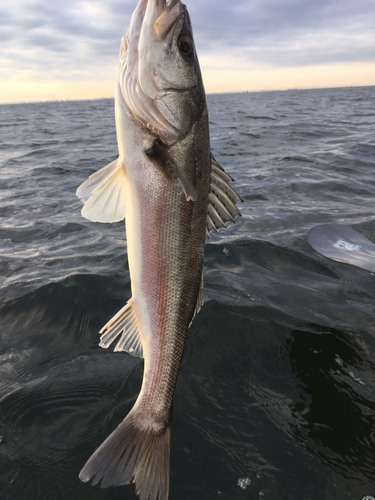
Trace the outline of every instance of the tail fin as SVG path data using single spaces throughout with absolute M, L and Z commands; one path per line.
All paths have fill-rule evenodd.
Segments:
M 170 461 L 170 447 L 171 425 L 161 434 L 157 435 L 142 430 L 137 427 L 132 411 L 93 454 L 89 459 L 79 474 L 80 481 L 87 482 L 93 478 L 92 485 L 96 485 L 102 479 L 101 487 L 124 485 L 128 484 L 134 480 L 136 492 L 141 500 L 168 500 L 169 491 Z

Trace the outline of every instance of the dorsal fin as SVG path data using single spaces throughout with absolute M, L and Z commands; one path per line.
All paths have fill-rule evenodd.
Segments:
M 235 217 L 242 216 L 235 204 L 243 200 L 238 194 L 229 184 L 233 179 L 230 175 L 226 173 L 211 154 L 211 178 L 207 222 L 207 237 L 213 229 L 217 231 L 221 228 L 226 226 L 229 221 L 235 222 Z
M 189 327 L 190 327 L 197 313 L 198 314 L 204 302 L 204 286 L 203 273 L 202 273 L 200 285 L 196 306 L 192 319 L 189 325 Z
M 106 348 L 118 337 L 121 336 L 114 349 L 114 351 L 125 351 L 134 356 L 143 357 L 143 352 L 142 341 L 138 325 L 138 322 L 131 298 L 127 303 L 100 331 L 101 334 L 99 346 Z

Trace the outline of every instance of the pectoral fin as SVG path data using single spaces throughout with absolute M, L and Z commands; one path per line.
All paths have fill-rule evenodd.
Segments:
M 187 201 L 191 200 L 196 202 L 197 198 L 197 193 L 195 188 L 183 171 L 169 154 L 161 141 L 155 140 L 152 147 L 148 150 L 145 151 L 145 153 L 155 166 L 166 175 L 167 178 L 176 178 L 181 184 Z

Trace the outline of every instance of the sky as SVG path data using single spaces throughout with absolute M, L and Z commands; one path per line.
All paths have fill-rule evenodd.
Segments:
M 375 0 L 185 0 L 192 20 L 195 41 L 207 93 L 218 92 L 268 90 L 294 88 L 336 87 L 359 85 L 375 85 Z M 0 102 L 10 102 L 113 97 L 121 36 L 126 33 L 137 0 L 12 0 L 0 3 Z

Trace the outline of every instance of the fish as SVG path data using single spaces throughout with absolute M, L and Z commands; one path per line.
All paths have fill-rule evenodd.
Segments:
M 189 327 L 202 306 L 204 298 L 202 273 L 205 243 L 211 231 L 217 231 L 242 214 L 236 205 L 243 200 L 230 185 L 232 180 L 211 154 L 207 102 L 189 15 L 186 6 L 179 0 L 140 0 L 132 16 L 128 31 L 122 39 L 115 91 L 115 118 L 119 157 L 92 175 L 77 189 L 77 196 L 83 201 L 82 216 L 94 222 L 112 223 L 125 219 L 128 259 L 132 297 L 100 331 L 100 347 L 107 348 L 116 341 L 114 351 L 125 352 L 144 359 L 144 373 L 140 393 L 133 407 L 125 418 L 90 457 L 79 474 L 80 480 L 105 487 L 135 483 L 135 491 L 141 500 L 167 500 L 169 495 L 170 471 L 170 449 L 173 396 Z

